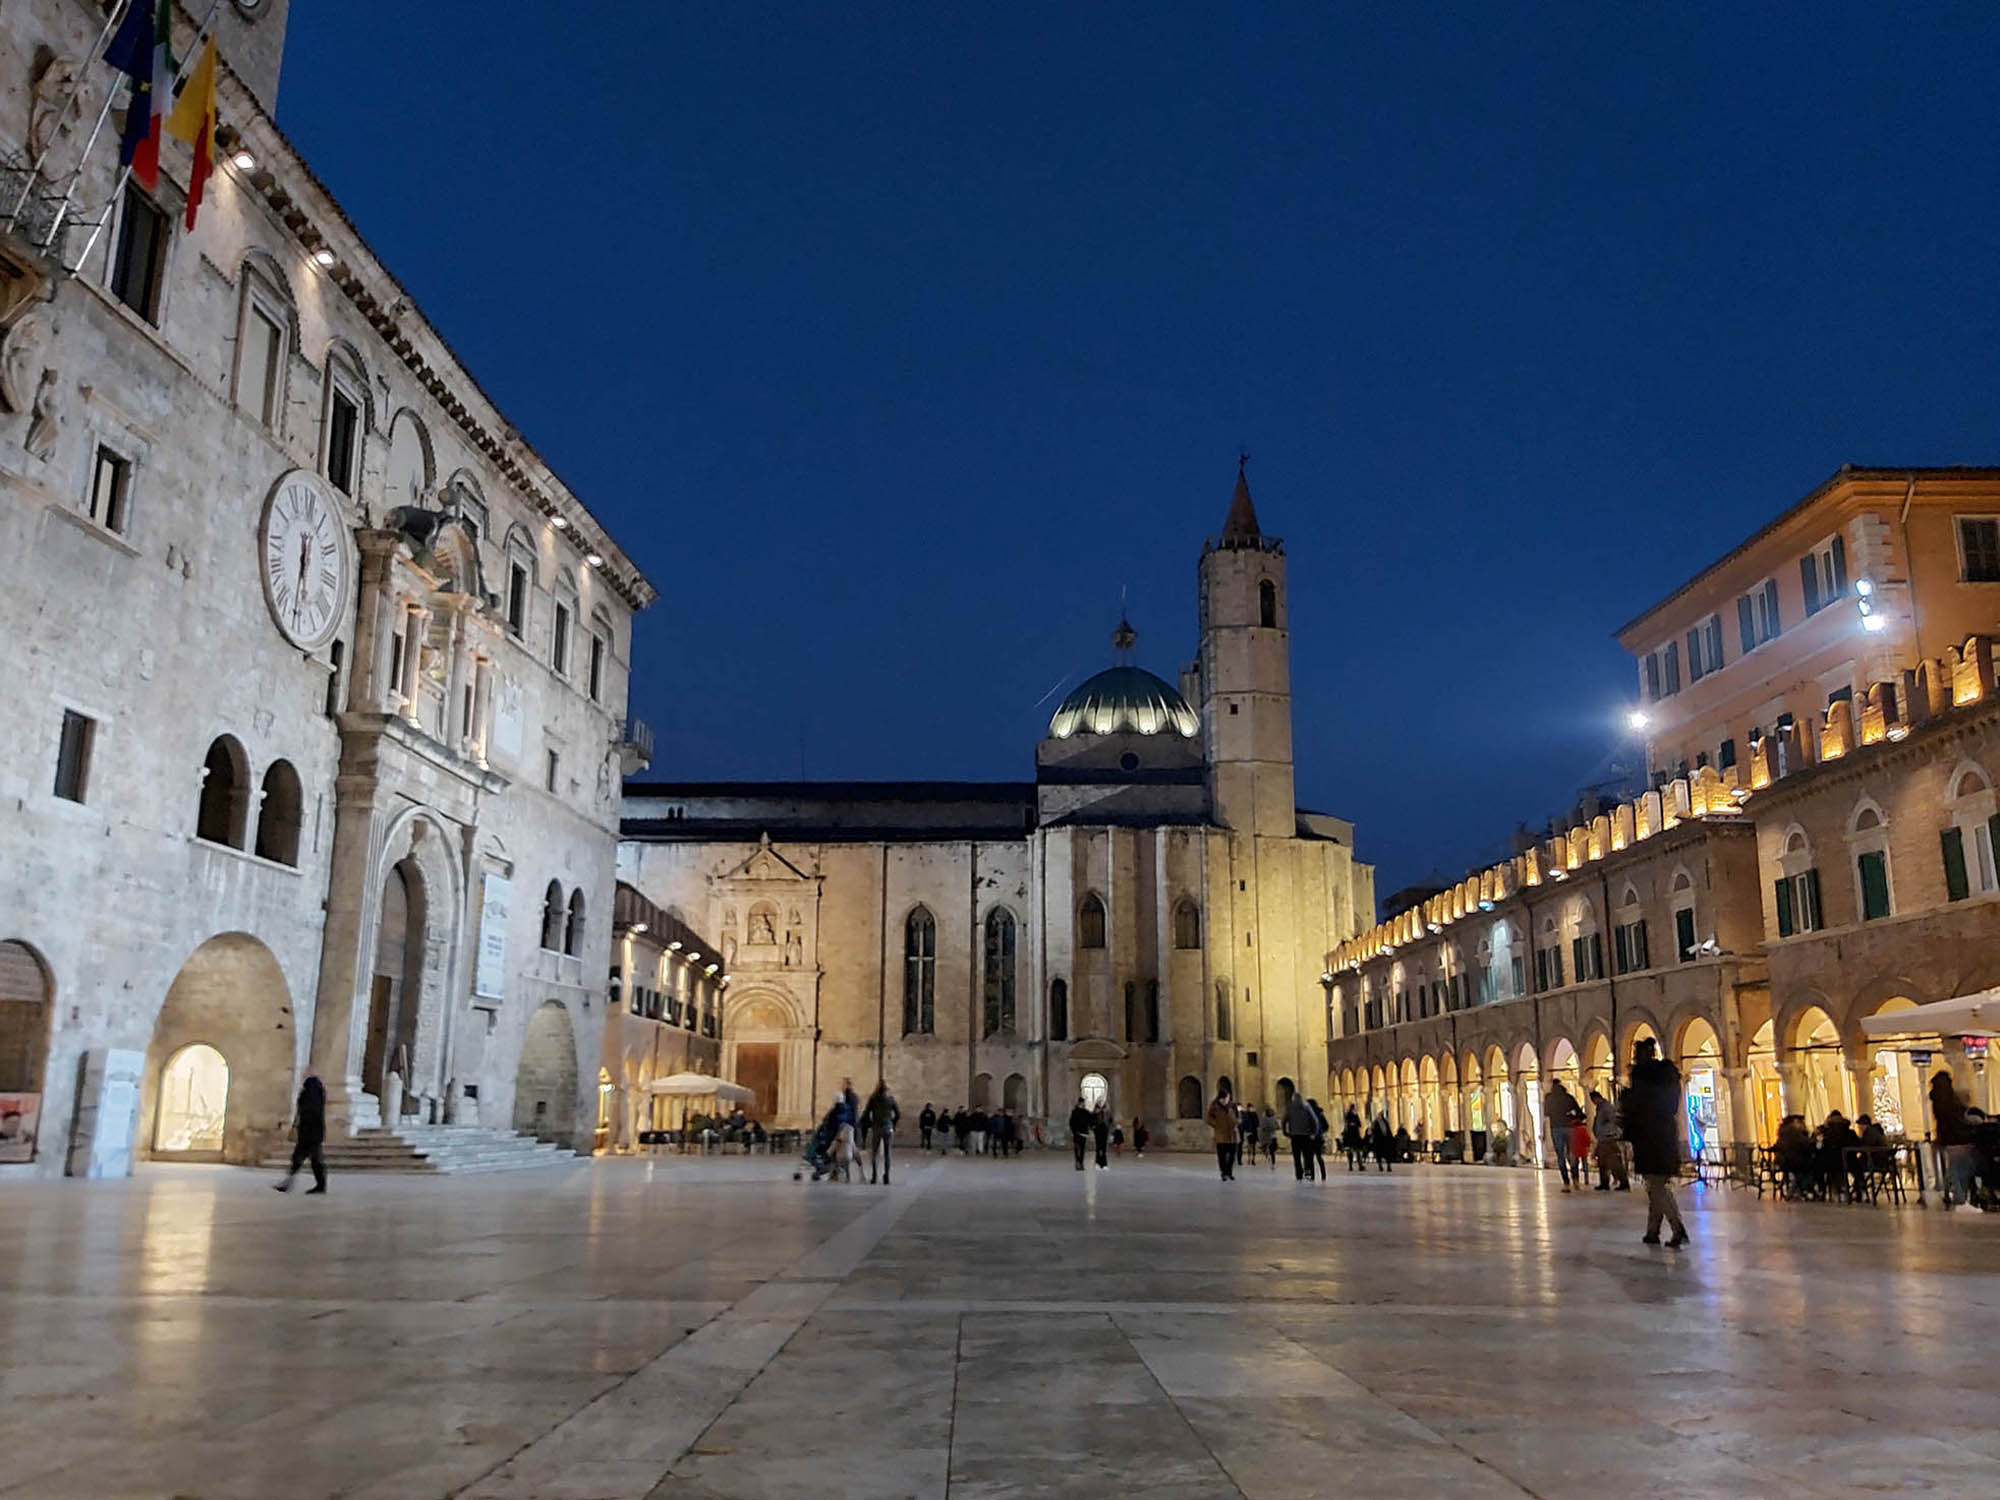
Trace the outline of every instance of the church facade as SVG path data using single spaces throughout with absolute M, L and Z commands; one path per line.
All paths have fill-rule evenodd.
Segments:
M 1081 683 L 1058 708 L 1037 748 L 1035 780 L 1017 783 L 634 783 L 626 785 L 619 877 L 673 917 L 717 937 L 726 979 L 722 1072 L 758 1092 L 758 1114 L 778 1126 L 811 1123 L 845 1077 L 864 1090 L 882 1076 L 911 1115 L 924 1105 L 1006 1108 L 1041 1122 L 1052 1139 L 1078 1096 L 1103 1101 L 1122 1123 L 1138 1118 L 1179 1144 L 1199 1144 L 1206 1100 L 1225 1077 L 1243 1100 L 1282 1108 L 1295 1087 L 1317 1094 L 1329 1032 L 1321 956 L 1373 922 L 1373 869 L 1355 859 L 1351 823 L 1296 807 L 1293 786 L 1288 607 L 1283 542 L 1262 532 L 1241 475 L 1225 525 L 1200 554 L 1200 648 L 1173 685 L 1135 664 L 1136 636 L 1121 624 L 1114 665 Z

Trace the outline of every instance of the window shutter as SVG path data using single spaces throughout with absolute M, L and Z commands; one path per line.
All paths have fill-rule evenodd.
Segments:
M 1956 826 L 1943 830 L 1941 834 L 1942 854 L 1946 880 L 1948 900 L 1957 902 L 1970 896 L 1962 831 Z
M 1845 597 L 1847 589 L 1847 573 L 1843 538 L 1837 534 L 1832 539 L 1830 548 L 1833 583 L 1832 598 Z
M 1758 643 L 1756 631 L 1755 610 L 1751 597 L 1747 594 L 1738 598 L 1739 629 L 1742 649 L 1746 654 L 1754 649 Z
M 1794 916 L 1791 883 L 1788 879 L 1781 878 L 1775 884 L 1778 934 L 1781 938 L 1791 936 L 1794 931 Z
M 1704 674 L 1702 636 L 1698 627 L 1687 632 L 1688 666 L 1690 681 L 1698 681 Z
M 1809 931 L 1821 929 L 1824 925 L 1819 876 L 1816 868 L 1808 870 L 1804 876 L 1806 897 L 1803 910 L 1800 914 L 1802 928 Z
M 1800 559 L 1800 568 L 1805 604 L 1805 610 L 1808 617 L 1820 608 L 1819 583 L 1816 559 L 1813 555 L 1809 554 Z
M 1886 855 L 1878 850 L 1859 855 L 1858 863 L 1862 897 L 1862 914 L 1864 920 L 1875 920 L 1889 915 L 1889 896 L 1886 871 Z
M 1995 857 L 1996 861 L 2000 861 L 2000 813 L 1988 820 L 1989 846 Z
M 1630 971 L 1630 953 L 1628 939 L 1628 929 L 1622 926 L 1615 929 L 1613 947 L 1615 971 L 1621 975 Z
M 1639 971 L 1650 967 L 1648 948 L 1647 930 L 1644 919 L 1632 925 L 1634 957 L 1633 967 Z

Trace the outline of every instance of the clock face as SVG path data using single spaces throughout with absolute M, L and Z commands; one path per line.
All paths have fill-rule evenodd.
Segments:
M 349 592 L 349 556 L 342 515 L 329 490 L 316 474 L 297 469 L 279 481 L 266 505 L 262 529 L 261 565 L 267 601 L 280 631 L 295 645 L 304 650 L 315 650 L 334 635 L 342 619 Z

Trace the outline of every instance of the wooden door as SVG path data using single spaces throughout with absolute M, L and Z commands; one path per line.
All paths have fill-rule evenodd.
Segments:
M 755 1093 L 755 1098 L 746 1111 L 755 1119 L 768 1124 L 776 1118 L 778 1110 L 779 1043 L 739 1043 L 736 1050 L 736 1082 Z

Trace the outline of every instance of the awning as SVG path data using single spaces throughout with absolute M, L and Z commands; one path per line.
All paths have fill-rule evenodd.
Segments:
M 752 1102 L 756 1096 L 753 1090 L 712 1076 L 689 1072 L 684 1072 L 653 1080 L 646 1085 L 646 1091 L 653 1094 L 687 1098 L 712 1097 L 738 1102 Z
M 1864 1034 L 1871 1037 L 1914 1035 L 1946 1037 L 1951 1036 L 2000 1034 L 2000 987 L 1964 996 L 1864 1018 L 1861 1023 Z

